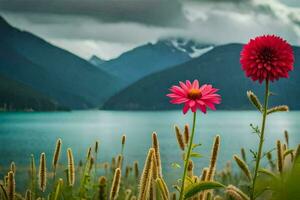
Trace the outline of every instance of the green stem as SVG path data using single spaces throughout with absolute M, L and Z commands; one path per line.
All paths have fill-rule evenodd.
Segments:
M 97 157 L 97 151 L 95 154 L 95 158 L 94 171 L 95 175 L 94 176 L 94 182 L 96 185 L 97 177 L 97 159 L 98 155 Z
M 256 161 L 255 172 L 254 174 L 252 187 L 251 200 L 255 200 L 254 199 L 255 183 L 256 181 L 259 168 L 263 146 L 264 141 L 264 137 L 265 127 L 267 115 L 268 104 L 269 90 L 269 81 L 267 78 L 266 82 L 265 95 L 264 99 L 263 116 L 261 129 L 260 140 L 258 152 Z
M 190 156 L 193 143 L 194 133 L 195 133 L 196 117 L 196 112 L 194 112 L 193 117 L 193 122 L 191 138 L 190 139 L 187 153 L 186 157 L 184 161 L 184 172 L 182 178 L 182 183 L 180 192 L 180 196 L 179 200 L 183 200 L 184 192 L 185 179 L 187 171 L 188 165 L 189 160 Z

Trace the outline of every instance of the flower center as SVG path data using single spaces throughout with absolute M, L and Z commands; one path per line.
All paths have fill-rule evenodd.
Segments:
M 188 98 L 194 100 L 201 98 L 202 95 L 200 90 L 198 89 L 190 89 L 187 95 Z
M 269 62 L 273 60 L 275 52 L 274 51 L 274 50 L 268 47 L 264 47 L 261 51 L 259 57 L 260 60 L 264 62 Z

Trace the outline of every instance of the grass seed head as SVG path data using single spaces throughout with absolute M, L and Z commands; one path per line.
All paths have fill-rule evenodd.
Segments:
M 220 145 L 220 137 L 221 136 L 217 135 L 214 140 L 214 142 L 211 155 L 210 162 L 209 170 L 207 176 L 207 180 L 211 181 L 212 180 L 213 180 L 214 175 L 216 167 L 216 165 L 218 154 L 219 149 Z
M 15 177 L 13 171 L 9 171 L 11 172 L 8 172 L 7 188 L 7 192 L 8 200 L 15 200 L 15 195 L 16 197 L 15 190 Z
M 57 163 L 58 165 L 61 150 L 62 142 L 63 141 L 59 138 L 56 142 L 55 150 L 54 153 L 53 157 L 52 164 L 53 169 L 56 169 L 57 167 Z
M 181 150 L 184 151 L 185 150 L 185 146 L 184 142 L 183 137 L 179 128 L 176 124 L 175 127 L 175 131 L 178 144 Z
M 46 162 L 46 158 L 45 153 L 42 153 L 40 157 L 39 174 L 39 187 L 42 192 L 44 192 L 46 190 L 47 180 L 47 173 Z
M 140 182 L 139 186 L 140 185 L 139 191 L 138 200 L 144 200 L 148 198 L 149 193 L 152 180 L 152 170 L 153 160 L 155 152 L 154 148 L 150 148 L 148 152 L 148 154 L 145 162 L 143 171 L 141 177 Z
M 277 140 L 277 167 L 279 172 L 282 173 L 283 171 L 283 153 L 282 146 L 280 140 Z
M 75 171 L 74 160 L 73 153 L 71 148 L 68 148 L 67 151 L 68 167 L 68 182 L 69 186 L 74 186 L 75 180 Z
M 189 126 L 187 123 L 184 128 L 184 141 L 187 146 L 188 144 L 190 139 L 190 135 Z
M 116 200 L 118 198 L 119 194 L 120 185 L 121 181 L 121 170 L 120 168 L 116 168 L 112 184 L 110 194 L 110 200 Z

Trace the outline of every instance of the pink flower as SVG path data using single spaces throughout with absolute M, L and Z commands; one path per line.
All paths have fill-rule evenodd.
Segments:
M 215 93 L 219 90 L 217 89 L 212 87 L 212 85 L 205 84 L 200 87 L 199 88 L 199 84 L 198 80 L 194 80 L 192 84 L 189 80 L 185 80 L 187 81 L 185 83 L 181 82 L 179 82 L 180 86 L 172 86 L 170 89 L 171 93 L 166 95 L 171 98 L 171 99 L 170 103 L 175 104 L 185 104 L 183 108 L 183 113 L 186 114 L 190 108 L 192 112 L 196 112 L 197 108 L 201 110 L 204 113 L 206 113 L 206 107 L 208 107 L 212 110 L 216 110 L 215 105 L 216 104 L 220 104 L 221 100 L 221 96 Z

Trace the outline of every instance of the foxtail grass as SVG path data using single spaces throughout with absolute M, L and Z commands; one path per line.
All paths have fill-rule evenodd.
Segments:
M 188 162 L 187 173 L 188 177 L 192 178 L 194 175 L 193 170 L 194 172 L 194 164 L 192 160 L 189 160 Z
M 137 181 L 139 178 L 139 166 L 138 161 L 134 161 L 134 165 L 133 163 L 134 167 L 134 175 Z
M 94 182 L 96 182 L 97 172 L 98 162 L 97 164 L 98 158 L 99 145 L 99 141 L 96 141 L 95 143 L 95 147 L 94 151 L 95 155 L 95 168 L 94 166 L 95 177 Z
M 91 157 L 92 153 L 92 148 L 90 147 L 89 146 L 86 157 L 86 161 L 88 162 Z
M 272 113 L 279 112 L 285 112 L 289 111 L 289 107 L 285 105 L 279 105 L 281 106 L 276 106 L 271 108 L 267 110 L 267 113 L 268 115 Z
M 117 162 L 116 167 L 122 169 L 123 159 L 122 153 L 121 155 L 120 153 L 117 157 L 116 161 L 117 159 Z
M 175 126 L 175 131 L 178 144 L 181 150 L 184 151 L 185 150 L 185 146 L 183 136 L 181 133 L 181 132 L 178 126 Z
M 126 179 L 129 178 L 131 170 L 132 169 L 131 166 L 127 165 L 125 169 L 125 177 Z
M 53 156 L 52 164 L 53 172 L 53 182 L 55 181 L 56 173 L 57 166 L 59 161 L 61 149 L 62 144 L 62 140 L 59 138 L 56 143 L 55 150 Z
M 207 179 L 207 175 L 209 170 L 209 168 L 203 168 L 200 178 L 200 181 L 205 181 Z M 200 192 L 198 196 L 199 196 L 199 200 L 203 200 L 204 198 L 204 192 Z
M 115 172 L 111 188 L 110 195 L 110 200 L 116 200 L 119 194 L 119 190 L 121 181 L 121 169 L 119 168 L 118 167 L 115 171 Z
M 37 177 L 36 176 L 37 172 L 36 167 L 34 156 L 35 155 L 31 154 L 30 165 L 30 185 L 33 199 L 35 199 L 36 187 L 36 181 Z
M 98 196 L 99 198 L 97 199 L 102 200 L 107 200 L 107 181 L 106 177 L 102 176 L 99 179 L 99 187 Z
M 148 198 L 149 193 L 152 180 L 152 171 L 153 159 L 155 152 L 154 148 L 150 148 L 145 162 L 143 171 L 141 177 L 140 182 L 140 186 L 139 191 L 138 200 L 144 200 Z
M 167 188 L 166 184 L 163 179 L 159 178 L 157 178 L 156 181 L 156 183 L 159 189 L 161 196 L 162 199 L 165 200 L 169 200 L 170 198 L 170 196 L 168 188 Z
M 252 176 L 247 164 L 246 165 L 245 161 L 240 158 L 236 155 L 233 156 L 233 157 L 239 167 L 244 174 L 250 182 L 251 180 L 252 182 Z
M 15 189 L 16 187 L 15 182 L 15 178 L 14 173 L 15 172 L 12 171 L 8 172 L 7 190 L 7 192 L 8 200 L 15 200 Z
M 16 167 L 15 162 L 11 162 L 10 169 L 15 175 L 16 173 Z
M 47 175 L 46 162 L 46 158 L 45 153 L 42 153 L 40 157 L 39 172 L 39 187 L 42 192 L 44 192 L 46 190 L 47 180 Z
M 152 147 L 154 148 L 155 152 L 155 156 L 156 166 L 159 178 L 160 177 L 162 177 L 162 172 L 161 159 L 160 152 L 159 141 L 156 133 L 154 132 L 153 131 L 152 138 Z
M 241 156 L 244 162 L 247 162 L 246 153 L 244 148 L 241 148 Z
M 98 139 L 95 143 L 94 153 L 97 154 L 99 150 L 99 143 Z
M 31 190 L 26 190 L 25 196 L 25 200 L 32 200 L 33 198 L 32 199 L 32 194 Z
M 121 148 L 122 146 L 121 150 L 121 154 L 123 157 L 124 151 L 126 140 L 126 135 L 122 135 L 121 144 Z
M 289 146 L 289 134 L 287 130 L 285 130 L 284 133 L 285 141 L 287 145 L 288 148 Z
M 152 177 L 154 180 L 158 178 L 159 177 L 161 177 L 159 174 L 158 170 L 158 166 L 156 157 L 154 154 L 153 158 L 152 171 Z
M 246 194 L 236 187 L 232 185 L 228 185 L 230 186 L 227 186 L 226 191 L 226 193 L 234 199 L 237 200 L 250 200 L 250 199 Z
M 88 164 L 88 174 L 90 175 L 93 168 L 94 166 L 95 168 L 94 164 L 95 166 L 95 161 L 94 157 L 91 157 Z
M 208 172 L 206 180 L 210 181 L 214 179 L 214 175 L 215 173 L 217 160 L 220 144 L 220 137 L 221 136 L 217 135 L 214 140 L 213 147 L 212 146 L 212 151 L 210 159 L 210 163 Z
M 276 167 L 276 166 L 272 159 L 272 153 L 270 152 L 269 151 L 266 155 L 268 162 L 272 170 Z
M 188 144 L 190 139 L 190 135 L 189 126 L 187 123 L 184 128 L 184 141 L 187 146 Z
M 263 108 L 261 103 L 256 95 L 251 91 L 247 91 L 247 97 L 248 97 L 250 102 L 261 112 L 263 111 Z
M 277 166 L 279 173 L 282 173 L 283 171 L 283 153 L 282 146 L 280 140 L 277 140 L 276 145 L 277 143 Z
M 74 186 L 75 182 L 75 169 L 74 160 L 73 153 L 71 148 L 68 148 L 67 151 L 68 167 L 68 185 L 70 186 Z

